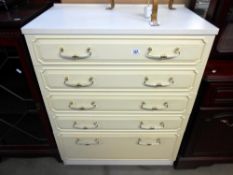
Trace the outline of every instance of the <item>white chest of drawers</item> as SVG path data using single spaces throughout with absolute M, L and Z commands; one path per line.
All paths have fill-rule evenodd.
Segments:
M 161 27 L 156 28 L 148 26 L 147 22 L 139 17 L 138 13 L 142 12 L 144 6 L 134 5 L 134 10 L 128 5 L 121 5 L 112 12 L 106 12 L 102 5 L 56 5 L 21 29 L 25 35 L 30 54 L 56 140 L 63 161 L 68 164 L 172 164 L 176 157 L 196 96 L 200 82 L 217 29 L 180 5 L 176 11 L 168 11 L 161 5 Z M 177 24 L 168 25 L 174 15 L 178 18 Z M 87 19 L 92 19 L 96 13 L 100 16 L 90 24 Z M 69 21 L 72 14 L 79 21 Z M 86 8 L 85 16 L 81 13 Z M 190 20 L 181 22 L 182 19 Z

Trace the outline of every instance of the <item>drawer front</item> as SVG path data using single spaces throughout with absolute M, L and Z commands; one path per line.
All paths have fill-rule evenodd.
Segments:
M 110 115 L 104 116 L 79 116 L 71 115 L 67 114 L 69 115 L 57 116 L 56 117 L 55 121 L 56 119 L 57 126 L 59 129 L 63 129 L 71 131 L 97 130 L 140 130 L 144 131 L 159 130 L 175 130 L 180 128 L 182 123 L 182 116 L 176 115 L 169 115 L 139 116 L 114 116 Z
M 81 90 L 92 90 L 90 89 L 99 90 L 109 89 L 108 90 L 114 89 L 121 90 L 133 89 L 152 90 L 150 91 L 159 90 L 168 90 L 172 89 L 176 90 L 191 89 L 193 86 L 196 74 L 195 71 L 178 71 L 164 70 L 156 71 L 152 70 L 150 71 L 146 70 L 140 71 L 127 71 L 117 70 L 103 71 L 99 70 L 99 71 L 86 70 L 82 71 L 76 70 L 78 68 L 73 68 L 73 70 L 60 68 L 56 70 L 41 70 L 42 77 L 46 86 L 48 90 L 70 90 L 74 91 Z
M 78 95 L 75 94 L 71 95 L 66 95 L 60 96 L 58 95 L 50 96 L 48 100 L 53 111 L 57 112 L 61 111 L 80 112 L 104 112 L 113 111 L 118 112 L 116 111 L 141 112 L 157 112 L 178 111 L 183 112 L 186 108 L 188 102 L 188 98 L 184 96 L 168 96 L 170 95 L 165 96 L 145 95 L 136 95 L 138 96 L 133 95 L 129 96 L 130 95 Z
M 193 156 L 219 156 L 219 155 L 228 157 L 233 155 L 233 119 L 233 109 L 223 109 L 205 108 L 201 108 L 196 116 L 197 120 L 193 129 L 191 140 L 195 140 L 195 144 L 190 144 L 189 149 L 188 147 L 189 153 Z
M 233 83 L 231 82 L 218 82 L 214 83 L 208 83 L 205 91 L 207 92 L 205 96 L 204 101 L 202 105 L 202 106 L 211 107 L 233 107 Z
M 40 63 L 49 64 L 58 64 L 62 63 L 69 64 L 74 64 L 109 63 L 118 62 L 123 64 L 128 62 L 136 64 L 137 63 L 157 63 L 161 64 L 178 63 L 182 64 L 187 63 L 194 63 L 200 61 L 205 45 L 203 41 L 199 39 L 148 39 L 110 39 L 73 39 L 69 38 L 59 39 L 45 39 L 41 38 L 36 40 L 33 46 L 36 56 Z
M 122 160 L 127 159 L 148 159 L 146 160 L 155 159 L 174 159 L 173 152 L 177 138 L 177 136 L 172 134 L 131 134 L 127 133 L 121 134 L 105 134 L 107 133 L 99 134 L 93 134 L 95 133 L 85 134 L 80 133 L 78 134 L 64 134 L 59 137 L 64 155 L 68 159 L 73 159 L 82 160 L 89 159 L 87 160 L 100 159 L 118 159 Z

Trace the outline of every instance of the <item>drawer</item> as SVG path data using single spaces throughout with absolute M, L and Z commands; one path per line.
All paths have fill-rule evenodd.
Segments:
M 125 111 L 132 112 L 165 112 L 172 111 L 170 112 L 178 111 L 183 112 L 186 108 L 188 101 L 188 97 L 182 96 L 174 96 L 168 95 L 164 96 L 148 95 L 94 95 L 79 95 L 74 94 L 70 95 L 52 95 L 48 97 L 49 104 L 53 111 L 59 111 L 82 112 L 105 112 L 103 111 L 109 112 L 113 111 L 118 112 L 127 112 Z
M 196 74 L 195 71 L 176 70 L 162 70 L 158 71 L 152 70 L 130 71 L 122 70 L 95 70 L 97 71 L 89 70 L 76 70 L 77 68 L 64 69 L 61 68 L 57 69 L 41 70 L 41 74 L 44 82 L 48 90 L 67 90 L 71 91 L 94 90 L 99 90 L 105 91 L 105 89 L 112 90 L 124 90 L 129 89 L 133 91 L 133 89 L 142 90 L 154 91 L 155 90 L 168 90 L 172 89 L 176 90 L 191 89 L 194 84 Z
M 200 61 L 204 49 L 205 43 L 200 39 L 184 39 L 180 38 L 170 39 L 163 38 L 159 39 L 141 38 L 143 39 L 129 39 L 125 38 L 113 39 L 109 38 L 105 39 L 86 39 L 78 38 L 74 39 L 67 37 L 58 39 L 54 38 L 37 38 L 34 43 L 33 47 L 34 47 L 35 54 L 39 62 L 43 64 L 92 64 L 101 63 L 99 64 L 118 63 L 124 64 L 127 63 L 146 63 L 150 64 L 152 63 L 161 64 L 178 63 L 182 64 L 193 63 Z
M 123 160 L 132 159 L 144 159 L 148 160 L 153 159 L 174 159 L 173 154 L 177 138 L 176 134 L 138 134 L 124 133 L 122 134 L 104 133 L 99 134 L 95 133 L 90 133 L 86 134 L 81 133 L 77 134 L 61 134 L 59 138 L 62 146 L 62 152 L 66 159 L 88 160 L 101 159 L 111 159 L 115 160 L 119 159 Z
M 206 93 L 203 102 L 202 106 L 211 107 L 233 107 L 233 83 L 231 82 L 213 82 L 209 83 L 206 83 L 205 90 Z
M 141 130 L 145 131 L 158 130 L 175 130 L 180 128 L 182 123 L 182 116 L 180 115 L 150 115 L 152 116 L 144 115 L 123 116 L 121 115 L 102 115 L 97 116 L 89 115 L 90 116 L 84 115 L 86 116 L 80 115 L 72 115 L 68 114 L 66 115 L 56 115 L 56 116 L 55 120 L 58 128 L 62 130 L 76 131 L 97 130 Z
M 203 92 L 205 92 L 205 97 L 203 98 L 201 106 L 208 107 L 233 107 L 233 68 L 232 70 L 233 65 L 233 61 L 227 60 L 209 60 L 207 66 L 205 70 L 204 79 L 202 87 L 203 87 Z
M 200 109 L 196 115 L 196 122 L 193 128 L 191 140 L 195 140 L 195 144 L 189 144 L 188 153 L 189 155 L 194 156 L 220 156 L 228 157 L 233 155 L 233 119 L 233 109 L 231 108 L 216 108 L 218 109 L 212 108 L 200 108 Z

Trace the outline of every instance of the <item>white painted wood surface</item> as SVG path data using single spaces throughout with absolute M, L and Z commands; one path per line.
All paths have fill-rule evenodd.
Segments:
M 61 157 L 65 164 L 90 164 L 97 165 L 104 164 L 165 165 L 171 165 L 176 158 L 195 99 L 214 39 L 218 29 L 182 6 L 177 6 L 177 11 L 169 11 L 166 6 L 160 6 L 159 17 L 162 25 L 158 27 L 150 27 L 142 16 L 143 5 L 118 5 L 114 11 L 106 11 L 103 5 L 56 5 L 23 28 L 33 64 Z M 86 57 L 78 60 L 77 56 Z M 150 46 L 153 50 L 148 53 Z M 179 52 L 174 52 L 178 48 Z M 148 60 L 148 56 L 153 58 Z
M 218 29 L 211 24 L 189 10 L 182 5 L 175 5 L 176 10 L 169 10 L 166 5 L 159 5 L 158 20 L 161 26 L 154 27 L 150 26 L 148 20 L 143 15 L 145 5 L 117 5 L 114 10 L 106 10 L 106 5 L 102 4 L 71 4 L 55 4 L 54 6 L 27 24 L 22 29 L 23 34 L 89 34 L 108 34 L 117 35 L 121 34 L 130 35 L 134 34 L 155 35 L 210 35 L 217 34 Z

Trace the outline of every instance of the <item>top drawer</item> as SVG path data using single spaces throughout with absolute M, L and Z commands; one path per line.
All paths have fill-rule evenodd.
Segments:
M 203 51 L 205 44 L 202 39 L 178 39 L 176 38 L 172 39 L 160 38 L 156 39 L 144 38 L 139 39 L 127 38 L 112 38 L 98 39 L 72 38 L 39 38 L 34 40 L 33 48 L 37 61 L 33 63 L 38 65 L 38 61 L 41 64 L 88 64 L 110 64 L 114 63 L 125 64 L 167 64 L 194 64 L 200 61 Z

